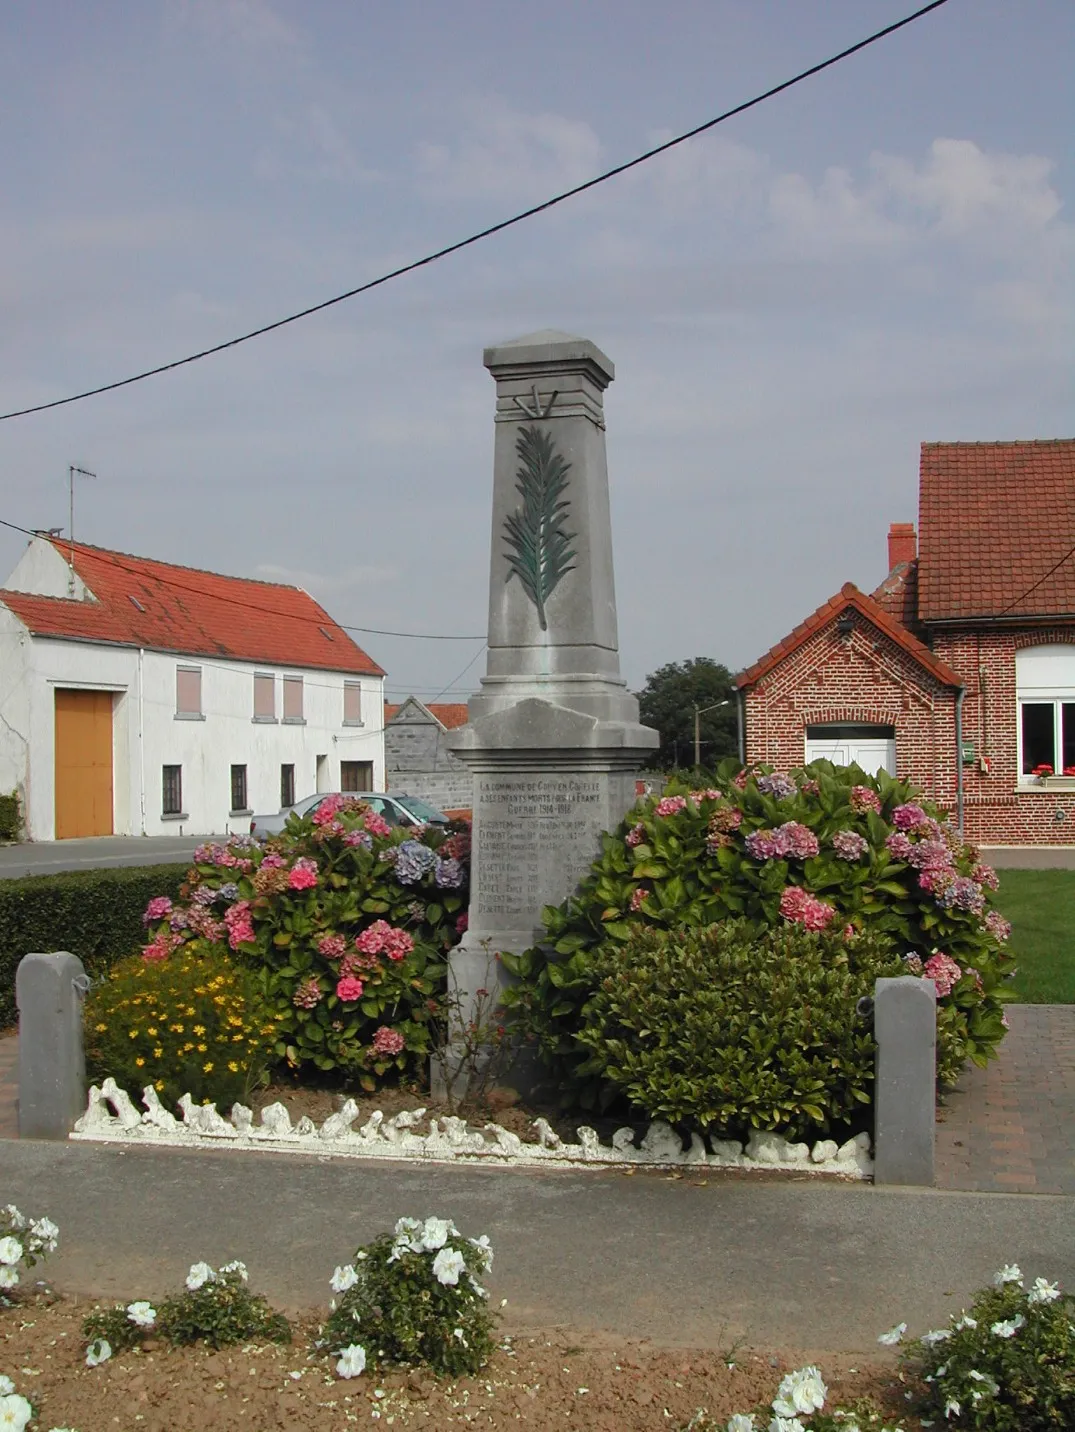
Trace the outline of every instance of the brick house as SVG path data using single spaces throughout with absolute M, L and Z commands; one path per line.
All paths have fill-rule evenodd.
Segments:
M 400 704 L 385 704 L 384 721 L 386 790 L 399 790 L 418 797 L 445 811 L 468 810 L 472 807 L 472 778 L 470 772 L 447 746 L 446 738 L 449 731 L 466 724 L 469 718 L 467 703 L 423 703 L 412 695 Z
M 919 526 L 896 522 L 889 531 L 889 575 L 870 596 L 848 584 L 737 679 L 745 758 L 786 769 L 820 757 L 908 777 L 960 819 L 968 839 L 987 846 L 1075 845 L 1075 439 L 1024 442 L 924 444 L 921 451 Z

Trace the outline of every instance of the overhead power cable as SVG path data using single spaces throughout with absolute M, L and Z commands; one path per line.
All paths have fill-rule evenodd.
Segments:
M 45 411 L 118 389 L 193 363 L 240 345 L 370 291 L 496 235 L 639 166 L 786 91 L 897 32 L 948 3 L 948 0 L 936 0 L 784 81 L 665 142 L 522 211 L 338 295 L 187 356 L 68 396 L 1 414 L 0 421 Z
M 345 631 L 392 637 L 437 641 L 486 641 L 485 634 L 464 635 L 417 633 L 364 627 L 338 622 L 326 612 L 325 616 L 332 625 Z M 114 565 L 143 581 L 149 580 L 196 595 L 214 597 L 202 587 L 155 573 L 151 577 L 136 567 L 123 561 L 119 555 L 106 549 L 95 549 L 108 557 Z M 257 603 L 248 602 L 229 596 L 226 600 L 229 606 L 243 608 L 267 615 L 275 615 L 287 620 L 306 623 L 321 628 L 323 624 L 318 617 L 308 617 Z M 1 518 L 0 525 L 33 538 L 41 537 L 45 535 Z M 82 544 L 70 544 L 63 537 L 56 537 L 55 542 L 60 552 L 68 544 L 77 550 Z M 239 578 L 235 580 L 257 580 Z

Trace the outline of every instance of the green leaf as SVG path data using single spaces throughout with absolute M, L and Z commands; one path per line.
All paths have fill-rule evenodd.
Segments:
M 575 550 L 570 546 L 577 533 L 567 531 L 566 519 L 570 504 L 565 497 L 571 465 L 557 452 L 550 434 L 531 424 L 520 426 L 516 441 L 516 451 L 520 464 L 516 473 L 516 487 L 522 499 L 522 506 L 504 519 L 508 580 L 515 576 L 536 608 L 541 629 L 547 630 L 546 602 L 565 575 L 574 569 Z

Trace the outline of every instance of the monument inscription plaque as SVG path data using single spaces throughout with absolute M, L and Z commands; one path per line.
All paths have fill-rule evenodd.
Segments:
M 475 779 L 475 812 L 482 829 L 482 882 L 475 914 L 483 920 L 497 916 L 528 918 L 545 904 L 558 903 L 563 897 L 563 864 L 584 869 L 599 852 L 605 807 L 600 779 L 583 775 L 539 776 L 521 774 L 498 776 L 480 775 Z

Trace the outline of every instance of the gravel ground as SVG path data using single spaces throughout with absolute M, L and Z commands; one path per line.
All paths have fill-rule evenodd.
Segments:
M 172 1350 L 150 1343 L 93 1369 L 84 1366 L 81 1322 L 93 1303 L 39 1296 L 0 1311 L 0 1368 L 34 1404 L 38 1415 L 34 1428 L 70 1428 L 82 1432 L 234 1432 L 240 1428 L 259 1432 L 335 1432 L 352 1424 L 417 1428 L 522 1426 L 540 1432 L 567 1427 L 603 1432 L 642 1432 L 682 1428 L 702 1408 L 723 1428 L 729 1415 L 771 1401 L 782 1373 L 811 1360 L 819 1363 L 830 1390 L 830 1402 L 872 1396 L 895 1421 L 906 1401 L 893 1359 L 809 1354 L 809 1350 L 662 1349 L 643 1343 L 582 1338 L 562 1329 L 505 1336 L 497 1353 L 479 1377 L 443 1383 L 424 1373 L 400 1373 L 342 1381 L 333 1376 L 332 1362 L 309 1353 L 313 1318 L 301 1321 L 291 1347 L 251 1346 L 214 1353 L 202 1348 Z M 903 1415 L 905 1432 L 918 1432 L 918 1420 Z

